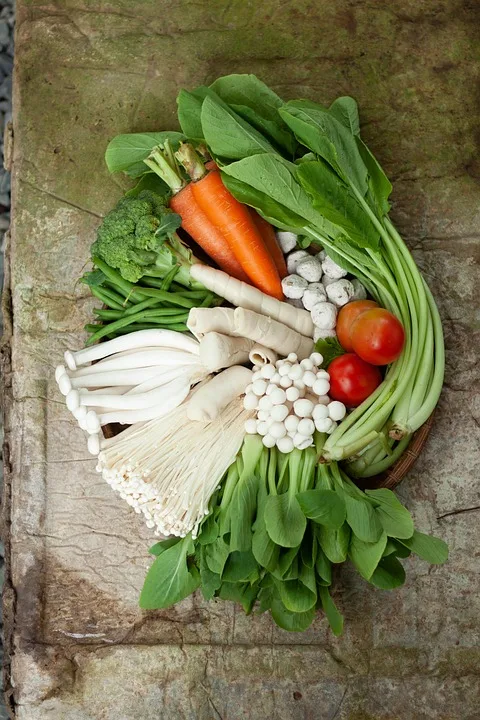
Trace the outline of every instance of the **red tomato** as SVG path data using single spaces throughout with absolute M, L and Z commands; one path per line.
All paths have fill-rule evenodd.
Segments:
M 351 329 L 350 337 L 353 350 L 365 361 L 374 365 L 386 365 L 391 363 L 399 357 L 404 346 L 405 336 L 403 326 L 395 316 L 384 308 L 375 308 L 361 313 L 355 321 Z
M 351 352 L 353 348 L 350 337 L 352 326 L 360 314 L 369 310 L 379 307 L 377 303 L 371 300 L 357 300 L 349 303 L 341 308 L 337 318 L 336 331 L 338 339 L 341 345 L 346 351 Z
M 379 369 L 369 364 L 353 353 L 347 353 L 333 360 L 328 367 L 328 372 L 330 376 L 330 389 L 329 394 L 331 398 L 342 402 L 348 407 L 355 407 L 361 404 L 378 386 L 383 381 Z

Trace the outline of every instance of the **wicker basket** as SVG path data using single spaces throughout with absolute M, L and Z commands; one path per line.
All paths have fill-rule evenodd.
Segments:
M 384 473 L 368 478 L 355 480 L 356 484 L 363 489 L 368 489 L 385 488 L 392 489 L 398 485 L 413 465 L 420 454 L 428 436 L 433 423 L 433 413 L 424 425 L 415 433 L 408 447 L 397 461 Z M 103 433 L 106 438 L 110 438 L 122 432 L 123 426 L 118 424 L 112 424 L 102 427 Z

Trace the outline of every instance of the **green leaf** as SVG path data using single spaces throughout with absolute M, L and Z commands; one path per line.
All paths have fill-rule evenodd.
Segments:
M 148 552 L 153 555 L 158 557 L 169 548 L 175 545 L 180 542 L 181 542 L 181 538 L 177 537 L 167 538 L 154 544 L 152 547 L 150 547 Z
M 264 193 L 237 179 L 222 172 L 222 179 L 226 187 L 239 202 L 246 204 L 254 208 L 269 222 L 276 227 L 281 229 L 294 231 L 305 226 L 305 219 L 290 210 L 274 200 Z
M 233 601 L 241 604 L 246 615 L 251 613 L 259 592 L 259 586 L 257 582 L 253 585 L 246 583 L 239 584 L 235 583 L 223 582 L 218 592 L 218 596 L 223 600 Z
M 292 100 L 279 109 L 279 113 L 301 142 L 314 152 L 319 155 L 347 182 L 355 186 L 361 195 L 365 196 L 368 189 L 367 170 L 358 149 L 354 137 L 349 130 L 322 106 L 307 100 Z
M 201 582 L 201 590 L 205 600 L 209 601 L 214 597 L 216 592 L 222 584 L 222 580 L 220 575 L 211 571 L 206 562 L 205 546 L 200 546 L 199 551 L 199 566 Z
M 314 606 L 309 610 L 305 612 L 292 612 L 286 609 L 282 602 L 278 599 L 274 598 L 271 604 L 270 612 L 273 620 L 279 627 L 287 631 L 294 632 L 303 632 L 310 626 L 314 619 L 316 614 L 316 610 Z
M 392 554 L 398 557 L 403 558 L 409 557 L 412 552 L 399 541 L 393 540 L 392 538 L 388 538 L 387 544 L 383 553 L 383 557 L 385 557 Z
M 222 173 L 241 181 L 258 191 L 265 194 L 273 200 L 307 221 L 313 223 L 318 228 L 330 231 L 334 237 L 337 233 L 334 228 L 313 208 L 311 200 L 307 193 L 301 186 L 296 177 L 299 167 L 272 153 L 264 153 L 246 157 L 223 168 Z
M 302 163 L 298 168 L 297 177 L 302 186 L 310 196 L 314 207 L 330 222 L 340 228 L 357 246 L 378 249 L 380 237 L 378 232 L 365 212 L 351 194 L 349 189 L 325 163 L 317 161 Z
M 231 528 L 230 547 L 231 551 L 246 551 L 250 549 L 252 544 L 252 526 L 257 506 L 257 496 L 259 481 L 257 476 L 250 475 L 245 478 L 241 477 L 235 489 L 231 503 Z
M 265 508 L 265 523 L 268 534 L 274 543 L 283 547 L 296 547 L 301 543 L 306 527 L 306 519 L 296 498 L 289 495 L 289 492 L 281 495 L 272 495 L 267 500 Z
M 181 89 L 177 97 L 177 109 L 178 119 L 182 130 L 185 136 L 191 140 L 199 141 L 203 140 L 203 131 L 201 123 L 201 111 L 204 98 L 206 94 L 204 91 L 208 89 L 200 87 L 191 92 Z
M 251 551 L 243 552 L 234 551 L 230 553 L 226 562 L 222 575 L 222 581 L 231 583 L 244 582 L 253 582 L 257 580 L 259 576 L 258 567 L 257 563 Z
M 339 357 L 345 353 L 345 351 L 339 343 L 337 337 L 332 338 L 326 338 L 318 340 L 315 346 L 316 351 L 320 353 L 323 357 L 322 368 L 327 369 L 330 364 L 335 358 Z
M 178 148 L 179 143 L 186 138 L 180 133 L 176 132 L 166 131 L 167 132 L 123 134 L 116 136 L 110 141 L 105 154 L 105 160 L 109 171 L 113 173 L 127 170 L 137 163 L 141 163 L 151 152 L 153 148 L 169 140 L 174 150 Z M 150 172 L 145 164 L 145 172 Z
M 166 608 L 182 600 L 196 590 L 200 583 L 200 574 L 195 566 L 189 567 L 187 563 L 187 555 L 193 551 L 193 544 L 192 539 L 188 536 L 180 542 L 173 545 L 160 554 L 155 560 L 148 572 L 140 596 L 140 608 L 145 609 L 157 609 Z
M 98 269 L 94 269 L 96 270 L 86 272 L 80 279 L 80 282 L 90 287 L 98 287 L 102 285 L 106 281 L 106 277 L 102 271 Z
M 266 530 L 264 522 L 262 527 L 257 527 L 254 532 L 252 539 L 252 551 L 255 558 L 259 565 L 271 572 L 276 568 L 278 561 L 280 551 L 280 547 L 271 540 Z
M 384 531 L 379 539 L 373 543 L 367 543 L 360 540 L 353 534 L 349 549 L 349 556 L 352 562 L 362 577 L 369 581 L 375 570 L 383 555 L 387 542 L 387 535 Z
M 294 136 L 283 122 L 278 114 L 274 120 L 262 117 L 256 109 L 243 105 L 231 104 L 232 109 L 241 117 L 249 123 L 266 137 L 273 142 L 290 157 L 292 157 L 298 144 Z
M 300 579 L 293 580 L 283 581 L 276 580 L 276 587 L 280 598 L 286 609 L 292 612 L 305 612 L 316 606 L 317 596 L 316 588 L 313 589 L 304 584 Z
M 167 185 L 157 174 L 150 171 L 144 163 L 141 163 L 142 169 L 141 177 L 135 186 L 125 193 L 125 197 L 137 197 L 142 191 L 147 190 L 154 193 L 159 196 L 159 201 L 163 201 L 166 206 L 171 195 L 171 190 Z M 147 169 L 146 173 L 143 172 L 143 168 Z
M 281 548 L 278 560 L 277 567 L 271 571 L 273 577 L 281 580 L 291 569 L 292 566 L 297 557 L 298 553 L 300 550 L 300 546 L 297 547 L 286 549 Z
M 318 542 L 313 532 L 313 526 L 309 522 L 301 545 L 300 551 L 301 563 L 312 569 L 315 565 L 318 549 Z
M 376 509 L 376 513 L 387 535 L 400 539 L 406 539 L 411 537 L 414 531 L 414 527 L 413 520 L 409 512 L 400 502 L 394 493 L 390 490 L 384 488 L 375 490 L 366 490 L 366 495 L 376 501 L 379 505 Z
M 436 537 L 415 531 L 410 539 L 401 539 L 399 542 L 421 558 L 432 564 L 442 564 L 446 562 L 448 558 L 448 545 L 442 540 Z
M 345 522 L 342 527 L 337 530 L 331 529 L 324 526 L 316 526 L 315 532 L 320 543 L 322 549 L 328 559 L 333 563 L 341 563 L 346 560 L 351 534 L 349 526 Z
M 345 502 L 334 490 L 328 490 L 317 489 L 310 490 L 297 494 L 297 499 L 302 510 L 307 517 L 315 522 L 328 527 L 336 529 L 340 528 L 343 524 L 345 520 L 346 514 Z
M 356 141 L 359 152 L 368 171 L 368 180 L 369 190 L 373 200 L 373 208 L 380 217 L 389 213 L 390 207 L 388 199 L 392 191 L 392 186 L 380 165 L 365 143 L 357 136 Z
M 223 537 L 218 537 L 216 541 L 206 546 L 206 554 L 205 556 L 207 564 L 211 571 L 217 574 L 222 575 L 226 561 L 230 552 L 229 545 L 224 541 Z
M 259 132 L 224 103 L 220 103 L 209 94 L 202 103 L 201 120 L 204 138 L 214 155 L 236 160 L 260 153 L 269 152 L 275 152 L 274 148 Z
M 383 531 L 379 520 L 372 505 L 366 500 L 362 500 L 354 498 L 346 494 L 345 498 L 347 518 L 347 522 L 350 526 L 354 534 L 361 540 L 368 543 L 374 543 L 379 539 Z
M 332 568 L 330 560 L 326 556 L 322 549 L 320 547 L 317 554 L 316 565 L 316 572 L 321 580 L 318 584 L 330 586 L 332 582 Z
M 160 223 L 155 233 L 156 238 L 160 240 L 169 238 L 181 226 L 182 220 L 179 214 L 171 212 L 166 211 L 160 215 Z
M 212 543 L 218 538 L 219 530 L 217 522 L 216 513 L 211 512 L 202 523 L 199 534 L 198 533 L 197 542 L 201 545 L 207 545 Z
M 335 636 L 340 636 L 343 632 L 344 619 L 342 615 L 338 610 L 330 595 L 328 588 L 320 586 L 319 589 L 319 594 L 324 612 L 329 623 L 331 629 Z
M 354 135 L 360 135 L 360 130 L 358 108 L 356 101 L 352 97 L 346 96 L 337 98 L 328 109 L 329 114 L 345 126 Z
M 274 119 L 278 116 L 278 108 L 282 107 L 284 102 L 275 92 L 253 74 L 232 74 L 218 78 L 209 86 L 223 101 L 229 104 L 237 104 L 244 105 L 257 110 L 258 113 L 267 118 Z
M 403 567 L 397 558 L 393 555 L 390 555 L 381 559 L 376 569 L 370 579 L 370 583 L 379 589 L 388 590 L 398 587 L 404 584 L 405 580 L 405 572 Z

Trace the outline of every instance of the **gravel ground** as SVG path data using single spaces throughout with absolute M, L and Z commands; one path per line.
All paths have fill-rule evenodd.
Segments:
M 5 126 L 11 119 L 12 110 L 11 103 L 13 56 L 14 42 L 13 36 L 14 20 L 14 2 L 2 2 L 0 4 L 0 151 L 2 159 L 2 166 L 0 170 L 0 243 L 1 247 L 0 258 L 0 287 L 3 283 L 3 264 L 4 234 L 10 224 L 10 176 L 3 168 L 3 137 Z M 3 559 L 4 553 L 3 546 L 0 542 L 0 583 L 3 587 L 3 578 L 4 572 Z M 0 720 L 6 720 L 8 715 L 3 703 L 3 695 L 0 699 Z M 1 456 L 0 458 L 0 484 L 3 479 Z M 0 645 L 0 665 L 3 665 L 3 652 Z M 2 419 L 0 414 L 0 436 L 3 436 Z M 0 606 L 0 624 L 3 631 L 3 620 Z M 0 314 L 0 336 L 2 319 Z

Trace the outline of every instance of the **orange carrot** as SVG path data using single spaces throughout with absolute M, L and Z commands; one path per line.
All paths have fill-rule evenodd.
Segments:
M 252 219 L 248 208 L 236 200 L 227 189 L 223 183 L 219 171 L 213 170 L 193 185 L 192 191 L 199 207 L 223 235 L 240 264 L 255 286 L 264 292 L 278 299 L 283 299 L 283 295 L 280 278 L 274 262 L 266 247 L 261 235 Z
M 194 197 L 192 190 L 193 183 L 190 183 L 172 197 L 169 204 L 172 210 L 182 218 L 182 226 L 220 268 L 230 275 L 245 282 L 250 281 L 220 230 L 214 226 L 199 207 Z
M 279 245 L 272 225 L 261 216 L 261 215 L 251 207 L 250 212 L 254 222 L 261 234 L 267 249 L 272 257 L 278 271 L 280 278 L 286 277 L 288 273 L 286 264 L 283 253 Z

